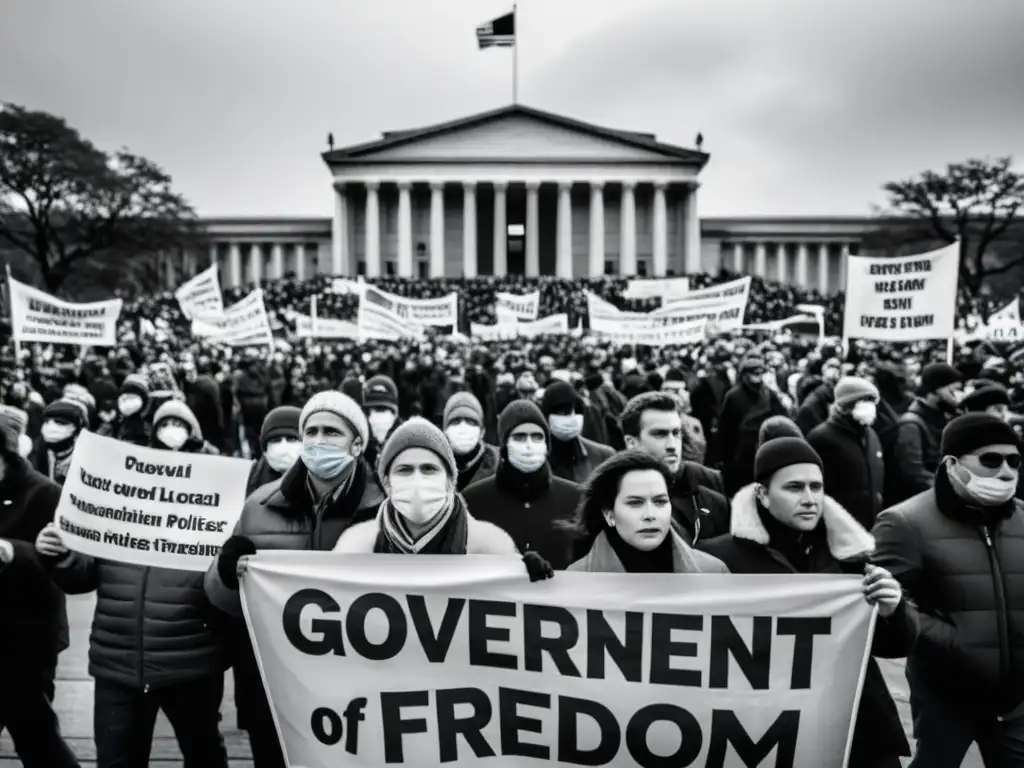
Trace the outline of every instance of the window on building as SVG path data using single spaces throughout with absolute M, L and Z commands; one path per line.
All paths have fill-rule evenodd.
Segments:
M 525 237 L 525 224 L 509 224 L 507 227 L 507 232 L 508 236 L 513 237 Z
M 638 259 L 637 266 L 637 272 L 638 276 L 643 277 L 647 277 L 648 273 L 648 265 L 646 259 Z
M 417 263 L 417 274 L 419 279 L 427 279 L 429 276 L 429 263 L 425 260 L 418 260 Z
M 615 271 L 615 264 L 614 260 L 608 259 L 604 261 L 604 275 L 614 275 Z
M 396 274 L 396 263 L 392 260 L 386 260 L 385 263 L 385 275 L 388 277 L 394 277 Z
M 357 276 L 366 276 L 366 262 L 363 260 L 359 260 L 357 263 Z

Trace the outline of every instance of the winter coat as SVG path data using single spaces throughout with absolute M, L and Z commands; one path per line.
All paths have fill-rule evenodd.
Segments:
M 233 534 L 249 538 L 258 550 L 306 550 L 331 551 L 344 530 L 354 523 L 373 519 L 384 497 L 365 462 L 360 459 L 355 465 L 350 483 L 339 486 L 340 494 L 332 493 L 315 504 L 308 487 L 308 473 L 302 461 L 297 461 L 280 479 L 259 488 L 248 496 Z M 205 583 L 206 592 L 214 606 L 231 615 L 242 616 L 238 590 L 225 586 L 219 577 L 216 559 L 206 574 Z
M 800 406 L 794 421 L 805 436 L 829 418 L 830 407 L 834 401 L 834 386 L 830 383 L 824 382 L 816 387 Z
M 676 476 L 669 492 L 673 513 L 673 527 L 688 545 L 694 545 L 697 541 L 722 535 L 729 531 L 729 504 L 724 495 L 713 488 L 714 476 L 718 475 L 718 483 L 720 488 L 720 474 L 689 462 L 684 462 Z
M 148 446 L 150 442 L 150 428 L 148 423 L 142 415 L 144 411 L 127 417 L 119 417 L 112 426 L 112 436 L 117 440 L 139 446 Z
M 575 440 L 563 442 L 552 437 L 552 449 L 548 457 L 549 466 L 556 476 L 581 485 L 587 482 L 597 467 L 616 453 L 612 448 L 579 436 Z
M 282 474 L 278 472 L 269 465 L 264 454 L 251 465 L 250 471 L 246 486 L 246 499 L 258 488 L 280 479 Z
M 700 421 L 707 441 L 706 461 L 712 466 L 716 466 L 723 458 L 718 437 L 719 417 L 724 400 L 731 387 L 728 376 L 722 368 L 715 368 L 706 376 L 699 379 L 692 390 L 690 399 L 692 412 Z
M 758 434 L 761 423 L 772 415 L 786 415 L 786 409 L 774 392 L 763 385 L 753 390 L 742 383 L 731 389 L 725 397 L 719 418 L 718 437 L 722 460 L 722 469 L 726 495 L 731 496 L 741 487 L 753 481 L 753 465 L 758 446 Z
M 957 706 L 967 713 L 1004 714 L 1024 701 L 1024 504 L 1015 499 L 990 512 L 987 526 L 984 511 L 970 508 L 955 494 L 944 469 L 937 471 L 934 489 L 929 489 L 880 514 L 873 531 L 877 542 L 876 562 L 892 572 L 918 604 L 921 612 L 921 638 L 908 662 L 908 676 L 913 678 L 915 695 L 941 697 L 947 706 Z
M 479 521 L 493 523 L 509 534 L 520 552 L 534 550 L 551 563 L 552 567 L 558 570 L 564 569 L 572 562 L 574 540 L 569 531 L 560 524 L 573 518 L 581 493 L 579 485 L 553 475 L 547 465 L 531 475 L 524 475 L 511 466 L 506 459 L 502 459 L 494 476 L 471 485 L 462 493 L 470 513 Z
M 710 555 L 692 548 L 677 533 L 670 531 L 673 553 L 673 574 L 728 573 L 727 569 L 723 563 Z M 622 563 L 609 541 L 606 534 L 603 530 L 594 540 L 588 553 L 568 567 L 567 571 L 614 573 L 625 573 Z
M 807 437 L 807 441 L 821 457 L 824 468 L 824 482 L 830 496 L 851 513 L 861 526 L 870 529 L 883 507 L 884 475 L 885 469 L 882 449 L 878 436 L 871 427 L 863 427 L 846 414 L 834 413 L 829 420 L 814 428 Z
M 60 487 L 34 469 L 24 459 L 8 456 L 5 476 L 0 483 L 0 539 L 10 541 L 14 550 L 13 561 L 0 569 L 0 670 L 11 664 L 28 664 L 37 662 L 49 666 L 55 664 L 57 655 L 68 646 L 68 626 L 63 592 L 52 582 L 43 559 L 37 554 L 34 542 L 39 533 L 53 518 L 61 493 Z
M 894 471 L 895 495 L 900 502 L 932 487 L 937 467 L 941 458 L 940 453 L 941 434 L 948 420 L 945 413 L 917 398 L 907 412 L 900 416 L 893 465 L 890 469 Z
M 481 443 L 477 450 L 469 460 L 464 460 L 460 457 L 456 457 L 459 470 L 457 484 L 457 489 L 460 493 L 474 483 L 481 481 L 493 476 L 497 469 L 500 459 L 499 448 L 485 443 Z
M 470 515 L 467 520 L 467 531 L 466 554 L 491 555 L 519 555 L 516 547 L 510 536 L 498 526 L 478 520 Z M 363 554 L 372 553 L 380 530 L 380 525 L 375 519 L 353 525 L 342 534 L 334 548 L 334 552 L 349 554 Z
M 732 574 L 782 574 L 799 572 L 772 544 L 769 533 L 758 511 L 755 486 L 751 484 L 740 490 L 732 501 L 731 533 L 702 543 L 699 548 L 723 561 Z M 854 732 L 849 767 L 873 766 L 878 759 L 911 754 L 898 711 L 877 663 L 871 657 L 866 673 Z M 826 497 L 824 515 L 818 537 L 812 540 L 807 573 L 862 573 L 864 559 L 869 557 L 875 546 L 872 536 L 843 508 L 832 498 Z M 905 598 L 889 619 L 877 618 L 871 654 L 883 658 L 902 658 L 912 651 L 918 632 L 917 608 Z
M 211 376 L 200 376 L 193 382 L 185 382 L 183 386 L 186 404 L 195 416 L 204 438 L 220 450 L 226 451 L 226 430 L 224 414 L 222 407 L 219 388 L 216 381 Z

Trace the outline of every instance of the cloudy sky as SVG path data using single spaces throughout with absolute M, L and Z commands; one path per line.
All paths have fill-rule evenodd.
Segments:
M 1024 163 L 1024 0 L 520 0 L 520 99 L 523 103 L 611 127 L 656 132 L 661 140 L 690 147 L 698 130 L 712 159 L 704 172 L 701 204 L 704 215 L 819 215 L 867 213 L 883 182 L 971 156 L 1014 154 Z M 340 146 L 371 140 L 384 130 L 415 127 L 494 108 L 511 101 L 511 51 L 477 51 L 474 27 L 511 9 L 509 0 L 0 0 L 0 99 L 62 115 L 102 148 L 125 146 L 164 165 L 201 215 L 331 215 L 328 174 L 319 157 L 331 130 Z

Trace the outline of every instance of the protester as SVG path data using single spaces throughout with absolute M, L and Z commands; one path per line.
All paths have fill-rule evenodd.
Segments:
M 555 380 L 545 388 L 540 408 L 548 421 L 551 444 L 548 463 L 552 471 L 556 476 L 579 484 L 585 482 L 599 465 L 615 453 L 612 449 L 581 436 L 583 428 L 586 405 L 583 399 L 569 383 Z
M 118 414 L 112 429 L 113 436 L 118 440 L 136 445 L 148 445 L 150 440 L 148 415 L 149 397 L 149 384 L 145 378 L 137 374 L 129 374 L 121 385 L 117 401 Z
M 1006 387 L 998 383 L 991 382 L 976 387 L 968 394 L 962 398 L 959 404 L 961 409 L 966 413 L 986 413 L 1002 420 L 1006 421 L 1009 417 L 1010 398 Z
M 62 398 L 47 405 L 43 412 L 43 422 L 40 432 L 41 441 L 33 456 L 32 463 L 36 469 L 55 482 L 62 485 L 67 475 L 77 437 L 86 426 L 88 419 L 88 414 L 85 405 L 78 401 Z
M 458 471 L 456 487 L 460 493 L 473 483 L 494 476 L 499 462 L 499 452 L 497 448 L 484 442 L 483 426 L 485 421 L 483 408 L 479 400 L 469 392 L 458 392 L 449 397 L 444 409 L 443 420 L 444 433 L 454 452 Z
M 999 418 L 983 413 L 970 413 L 952 420 L 942 432 L 939 448 L 941 458 L 932 488 L 882 513 L 873 529 L 877 542 L 876 563 L 891 570 L 917 604 L 921 614 L 921 635 L 907 665 L 917 749 L 912 766 L 939 768 L 959 766 L 972 742 L 977 743 L 987 767 L 1024 765 L 1024 637 L 1019 628 L 1024 612 L 1024 504 L 1014 499 L 1021 462 L 1020 445 L 1012 428 Z
M 199 424 L 195 416 L 185 403 L 172 398 L 159 407 L 153 417 L 151 446 L 168 450 L 217 455 L 218 450 L 205 441 Z
M 246 488 L 247 497 L 258 488 L 278 479 L 299 460 L 302 444 L 299 429 L 301 410 L 293 406 L 285 405 L 273 409 L 267 416 L 262 425 L 260 435 L 261 456 L 252 466 Z
M 362 404 L 370 429 L 370 438 L 364 455 L 370 467 L 375 469 L 378 455 L 381 448 L 393 429 L 398 425 L 399 405 L 399 393 L 395 383 L 389 376 L 379 375 L 367 380 L 364 386 Z

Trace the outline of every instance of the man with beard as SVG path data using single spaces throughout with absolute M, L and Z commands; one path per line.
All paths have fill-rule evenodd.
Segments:
M 949 420 L 956 414 L 962 383 L 961 373 L 946 363 L 932 363 L 922 369 L 918 395 L 905 414 L 900 417 L 892 465 L 885 470 L 894 473 L 897 479 L 894 489 L 895 501 L 902 501 L 933 487 L 936 470 L 941 459 L 940 446 L 942 432 Z

